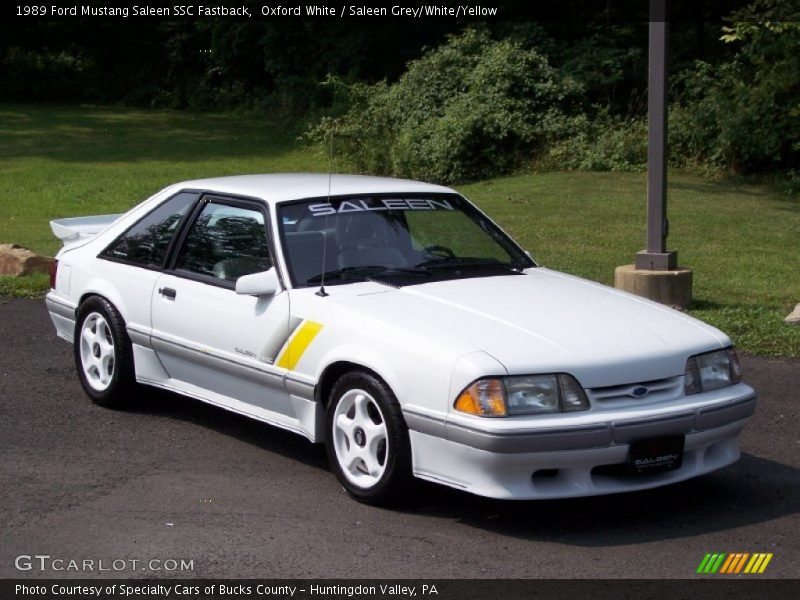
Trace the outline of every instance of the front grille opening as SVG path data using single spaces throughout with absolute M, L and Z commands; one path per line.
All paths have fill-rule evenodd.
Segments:
M 534 482 L 541 480 L 553 479 L 559 475 L 559 469 L 541 469 L 534 472 L 531 477 Z
M 592 388 L 588 390 L 590 400 L 599 405 L 611 408 L 617 406 L 625 406 L 633 403 L 638 405 L 669 400 L 679 397 L 683 392 L 684 375 L 680 375 L 662 379 L 609 386 Z
M 650 473 L 637 473 L 633 471 L 628 463 L 624 463 L 598 466 L 592 468 L 591 475 L 593 478 L 597 477 L 596 482 L 605 478 L 620 480 L 645 482 L 651 480 L 662 479 L 666 477 L 670 477 L 684 469 L 686 464 L 684 461 L 684 465 L 678 469 L 666 471 L 658 471 Z

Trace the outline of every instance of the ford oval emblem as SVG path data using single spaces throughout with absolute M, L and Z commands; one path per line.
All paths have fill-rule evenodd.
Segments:
M 634 397 L 641 398 L 645 396 L 649 393 L 649 389 L 643 386 L 637 386 L 631 392 Z

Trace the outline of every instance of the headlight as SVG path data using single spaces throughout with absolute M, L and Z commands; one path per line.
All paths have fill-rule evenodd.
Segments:
M 731 348 L 706 353 L 693 356 L 687 359 L 685 377 L 685 394 L 689 395 L 714 390 L 741 382 L 741 369 L 735 349 Z
M 459 411 L 482 416 L 507 416 L 589 410 L 589 404 L 584 391 L 575 378 L 567 374 L 550 374 L 546 375 L 517 376 L 498 378 L 489 378 L 478 380 L 466 388 L 456 399 L 454 406 Z

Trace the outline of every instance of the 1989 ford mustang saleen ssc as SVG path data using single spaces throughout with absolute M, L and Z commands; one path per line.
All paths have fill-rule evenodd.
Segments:
M 718 330 L 673 309 L 591 282 L 541 267 L 484 214 L 452 189 L 412 181 L 341 175 L 251 175 L 192 181 L 170 186 L 124 214 L 52 221 L 53 231 L 62 241 L 46 302 L 58 335 L 73 343 L 77 372 L 88 395 L 100 405 L 117 406 L 141 393 L 143 384 L 168 389 L 325 442 L 332 468 L 346 490 L 362 502 L 391 501 L 412 476 L 495 498 L 554 498 L 602 494 L 656 487 L 712 471 L 738 460 L 738 436 L 757 403 L 754 390 L 741 381 L 739 363 L 729 338 Z

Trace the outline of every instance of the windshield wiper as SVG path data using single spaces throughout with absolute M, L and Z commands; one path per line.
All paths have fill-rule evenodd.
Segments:
M 320 283 L 324 278 L 326 282 L 330 280 L 337 281 L 352 279 L 367 279 L 374 277 L 397 275 L 429 276 L 432 274 L 427 269 L 417 266 L 412 268 L 400 267 L 391 267 L 380 265 L 363 265 L 346 267 L 325 272 L 325 273 L 313 276 L 307 279 L 305 283 Z
M 505 268 L 519 270 L 523 268 L 521 264 L 505 263 L 493 258 L 459 257 L 441 257 L 424 261 L 415 265 L 416 268 L 437 269 L 482 267 Z

